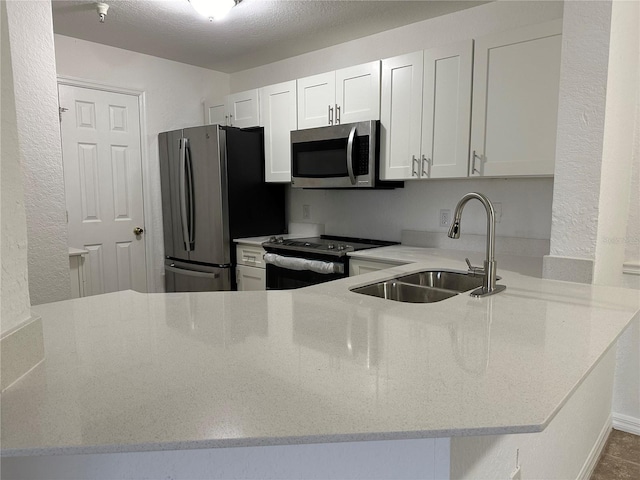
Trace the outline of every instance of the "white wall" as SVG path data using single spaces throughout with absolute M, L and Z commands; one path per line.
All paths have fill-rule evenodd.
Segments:
M 97 83 L 145 92 L 146 108 L 144 113 L 146 117 L 146 136 L 143 140 L 147 153 L 146 176 L 143 181 L 145 190 L 145 225 L 147 234 L 153 239 L 151 251 L 147 251 L 147 257 L 153 264 L 153 278 L 148 287 L 150 291 L 164 291 L 164 282 L 162 274 L 164 249 L 163 242 L 160 180 L 158 158 L 158 132 L 204 124 L 204 102 L 219 103 L 229 92 L 229 76 L 219 72 L 64 36 L 55 35 L 56 61 L 58 75 L 77 78 Z
M 432 231 L 446 231 L 438 223 L 440 209 L 453 209 L 462 195 L 474 190 L 486 193 L 493 202 L 502 202 L 503 220 L 498 226 L 497 235 L 549 239 L 553 178 L 537 179 L 488 180 L 450 180 L 406 182 L 405 188 L 392 191 L 314 191 L 291 189 L 289 197 L 290 221 L 325 223 L 327 234 L 354 235 L 381 239 L 400 240 L 400 230 L 405 229 Z M 231 75 L 231 89 L 235 92 L 271 84 L 458 41 L 525 25 L 539 23 L 562 17 L 562 2 L 494 2 L 451 14 L 402 27 Z M 464 215 L 464 230 L 473 233 L 486 233 L 486 222 L 482 207 L 470 204 Z M 302 219 L 302 205 L 311 205 L 311 220 Z
M 27 320 L 30 315 L 30 306 L 28 285 L 26 220 L 20 153 L 18 145 L 18 132 L 14 98 L 13 77 L 6 8 L 6 2 L 1 2 L 0 7 L 1 26 L 0 31 L 1 65 L 0 69 L 1 79 L 1 89 L 0 106 L 1 110 L 0 153 L 0 190 L 1 280 L 0 332 L 6 332 Z
M 11 44 L 16 113 L 20 158 L 23 167 L 28 246 L 29 283 L 31 302 L 37 304 L 67 299 L 70 295 L 69 272 L 63 174 L 58 116 L 58 108 L 51 6 L 50 1 L 27 2 L 14 0 L 7 3 L 9 39 Z

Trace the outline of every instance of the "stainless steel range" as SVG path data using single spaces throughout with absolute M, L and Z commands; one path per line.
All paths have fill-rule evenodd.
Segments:
M 394 242 L 324 235 L 320 237 L 289 239 L 281 237 L 272 237 L 261 245 L 266 251 L 265 257 L 266 267 L 266 281 L 267 289 L 277 290 L 298 288 L 342 278 L 348 276 L 349 270 L 349 258 L 348 253 L 361 250 L 397 244 L 399 242 Z

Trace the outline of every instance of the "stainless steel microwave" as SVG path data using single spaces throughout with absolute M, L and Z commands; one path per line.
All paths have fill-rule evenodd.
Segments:
M 403 186 L 403 182 L 380 182 L 379 177 L 379 121 L 367 121 L 356 123 L 346 124 L 294 131 L 291 132 L 291 156 L 292 187 L 297 188 L 394 188 Z

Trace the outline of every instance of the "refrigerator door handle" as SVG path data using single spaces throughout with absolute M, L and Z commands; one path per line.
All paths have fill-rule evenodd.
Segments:
M 172 265 L 165 265 L 165 271 L 168 271 L 179 274 L 184 275 L 203 278 L 215 279 L 220 278 L 220 273 L 214 273 L 202 272 L 180 268 L 176 267 Z
M 192 250 L 190 244 L 187 207 L 186 161 L 187 139 L 183 137 L 180 141 L 179 179 L 180 212 L 181 219 L 182 233 L 185 251 L 189 252 Z
M 195 203 L 194 190 L 193 167 L 190 147 L 188 138 L 186 139 L 185 152 L 187 174 L 188 210 L 188 238 L 191 251 L 195 249 Z

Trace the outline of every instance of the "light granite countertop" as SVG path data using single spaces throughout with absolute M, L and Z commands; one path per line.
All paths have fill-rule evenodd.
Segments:
M 2 456 L 119 452 L 394 439 L 537 432 L 542 431 L 640 310 L 640 299 L 635 291 L 541 279 L 499 269 L 507 290 L 497 295 L 479 299 L 464 294 L 433 304 L 404 304 L 353 293 L 349 289 L 395 275 L 431 268 L 465 269 L 464 252 L 456 252 L 458 260 L 423 252 L 419 262 L 292 291 L 143 294 L 128 291 L 32 307 L 43 319 L 46 360 L 2 394 Z

